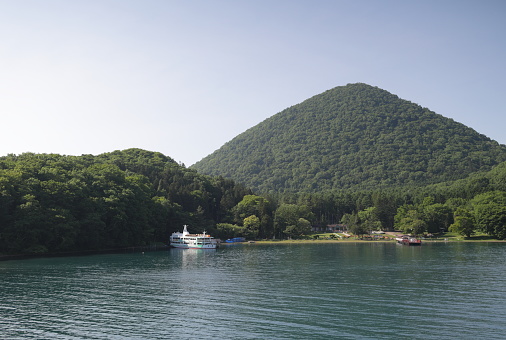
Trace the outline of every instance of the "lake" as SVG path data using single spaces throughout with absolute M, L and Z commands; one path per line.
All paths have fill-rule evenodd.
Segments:
M 196 250 L 174 249 L 166 251 L 59 258 L 46 258 L 0 262 L 1 291 L 0 298 L 0 339 L 202 339 L 210 338 L 239 339 L 498 339 L 506 338 L 506 243 L 427 243 L 420 247 L 401 246 L 391 243 L 310 243 L 306 244 L 252 244 L 228 245 L 216 250 Z

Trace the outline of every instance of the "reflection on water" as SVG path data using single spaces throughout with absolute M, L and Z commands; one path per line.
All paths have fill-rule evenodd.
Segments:
M 176 260 L 180 260 L 182 268 L 194 268 L 197 263 L 201 264 L 205 264 L 207 258 L 215 256 L 217 249 L 191 249 L 171 248 L 170 251 L 170 255 Z
M 426 244 L 421 247 L 408 247 L 382 243 L 314 244 L 275 245 L 246 244 L 216 249 L 175 249 L 159 252 L 0 262 L 2 289 L 0 296 L 0 339 L 137 339 L 196 338 L 257 339 L 261 338 L 294 339 L 362 338 L 377 339 L 409 338 L 414 339 L 502 339 L 506 330 L 503 321 L 506 317 L 506 283 L 504 258 L 506 254 L 506 244 Z

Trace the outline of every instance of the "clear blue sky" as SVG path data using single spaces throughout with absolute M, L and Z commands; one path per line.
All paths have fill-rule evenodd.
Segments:
M 451 1 L 326 0 L 200 0 L 0 0 L 0 106 L 2 129 L 0 136 L 0 155 L 28 152 L 76 155 L 95 154 L 134 147 L 161 152 L 189 166 L 212 152 L 237 135 L 282 110 L 333 87 L 359 82 L 377 86 L 468 126 L 506 145 L 506 0 Z

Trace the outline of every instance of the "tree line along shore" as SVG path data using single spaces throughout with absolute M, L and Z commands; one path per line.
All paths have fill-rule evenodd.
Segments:
M 191 232 L 207 232 L 218 238 L 245 237 L 252 240 L 304 239 L 314 227 L 324 228 L 333 224 L 345 224 L 354 235 L 367 235 L 376 230 L 392 231 L 397 230 L 407 234 L 424 235 L 450 232 L 469 238 L 476 234 L 499 240 L 506 239 L 506 163 L 501 163 L 488 171 L 476 173 L 464 179 L 431 185 L 400 187 L 378 190 L 353 191 L 347 190 L 335 191 L 261 194 L 224 177 L 203 175 L 176 162 L 163 154 L 139 149 L 130 149 L 94 156 L 90 155 L 74 156 L 29 153 L 0 157 L 0 254 L 48 254 L 148 246 L 154 244 L 166 244 L 171 233 L 179 230 L 187 223 Z

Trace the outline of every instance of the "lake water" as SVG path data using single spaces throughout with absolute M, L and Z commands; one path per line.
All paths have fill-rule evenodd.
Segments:
M 182 250 L 60 258 L 50 258 L 0 262 L 0 339 L 199 339 L 212 338 L 235 339 L 506 339 L 506 244 L 482 243 L 425 244 L 420 247 L 401 246 L 389 243 L 350 243 L 271 245 L 247 244 L 226 246 L 217 250 Z

